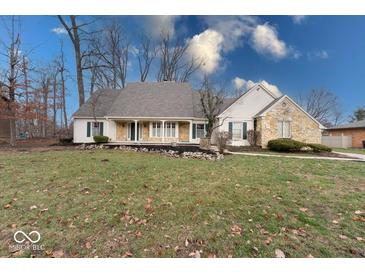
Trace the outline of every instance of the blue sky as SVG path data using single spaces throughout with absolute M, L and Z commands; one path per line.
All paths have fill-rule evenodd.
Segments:
M 137 45 L 136 33 L 144 32 L 156 37 L 162 28 L 171 31 L 174 37 L 181 39 L 190 45 L 188 55 L 203 56 L 206 65 L 197 74 L 195 79 L 199 79 L 199 74 L 207 73 L 220 82 L 224 82 L 229 89 L 244 89 L 259 81 L 266 81 L 271 88 L 276 88 L 294 98 L 309 92 L 312 88 L 327 88 L 339 97 L 344 111 L 348 115 L 357 107 L 365 105 L 365 92 L 363 82 L 365 78 L 365 16 L 310 16 L 302 17 L 280 16 L 170 16 L 122 16 L 114 18 L 120 21 L 126 37 L 130 40 L 132 45 Z M 56 31 L 60 25 L 56 16 L 20 16 L 23 45 L 22 51 L 31 51 L 31 61 L 36 64 L 44 64 L 55 58 L 59 50 L 59 41 L 64 39 L 64 46 L 67 62 L 71 75 L 75 78 L 74 57 L 71 45 L 66 34 Z M 70 115 L 77 109 L 78 103 L 75 80 L 68 81 L 68 110 Z M 127 82 L 138 80 L 138 69 L 135 56 L 131 56 Z M 0 28 L 0 40 L 4 40 L 6 36 L 5 28 Z M 155 72 L 150 74 L 150 80 L 154 80 Z M 0 58 L 0 68 L 5 65 Z M 159 65 L 156 59 L 154 66 Z

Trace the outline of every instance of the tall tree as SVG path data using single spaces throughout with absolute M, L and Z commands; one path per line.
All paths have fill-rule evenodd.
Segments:
M 300 96 L 299 102 L 304 109 L 312 116 L 324 125 L 326 126 L 330 126 L 341 121 L 342 117 L 342 113 L 339 101 L 336 95 L 330 91 L 323 89 L 314 89 L 306 96 Z
M 209 76 L 204 76 L 203 82 L 201 87 L 199 91 L 200 97 L 200 101 L 202 110 L 205 117 L 208 121 L 207 132 L 207 137 L 210 138 L 214 129 L 217 127 L 216 125 L 218 115 L 220 114 L 221 108 L 224 101 L 224 97 L 225 93 L 223 88 L 217 89 L 212 82 L 208 77 Z
M 10 124 L 10 145 L 15 147 L 16 143 L 16 119 L 17 95 L 18 97 L 17 91 L 20 84 L 21 66 L 22 58 L 20 54 L 21 37 L 17 27 L 15 26 L 16 22 L 15 16 L 12 16 L 11 19 L 10 27 L 6 26 L 4 27 L 7 29 L 9 37 L 9 44 L 4 43 L 5 51 L 2 55 L 4 55 L 7 61 L 8 68 L 6 71 L 6 83 L 3 83 L 3 86 L 5 86 L 7 102 Z
M 162 32 L 160 37 L 159 50 L 160 65 L 159 70 L 157 76 L 157 81 L 172 81 L 187 82 L 190 78 L 192 74 L 200 68 L 204 61 L 199 58 L 188 58 L 186 54 L 189 45 L 177 39 L 173 42 L 169 32 Z
M 350 122 L 354 122 L 358 121 L 365 120 L 365 109 L 364 107 L 360 107 L 358 108 L 354 111 L 352 116 L 350 118 Z
M 140 47 L 138 50 L 138 62 L 139 66 L 140 80 L 141 82 L 145 82 L 150 70 L 150 67 L 153 61 L 156 56 L 157 52 L 156 48 L 153 44 L 152 39 L 146 36 L 142 36 L 141 38 Z
M 84 69 L 83 64 L 83 58 L 89 54 L 82 52 L 82 40 L 81 33 L 91 34 L 83 29 L 95 21 L 82 23 L 78 23 L 75 15 L 70 15 L 68 24 L 63 17 L 59 15 L 58 18 L 61 23 L 67 32 L 70 39 L 72 43 L 74 49 L 76 66 L 77 79 L 77 83 L 79 99 L 79 106 L 85 103 L 84 79 L 83 72 Z

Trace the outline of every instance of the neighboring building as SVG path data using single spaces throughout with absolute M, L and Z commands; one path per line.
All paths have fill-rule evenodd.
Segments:
M 93 142 L 93 135 L 107 135 L 112 142 L 137 143 L 183 143 L 198 144 L 200 140 L 206 133 L 206 120 L 202 110 L 199 93 L 193 90 L 188 83 L 162 82 L 152 83 L 132 83 L 127 85 L 125 89 L 117 90 L 106 89 L 97 91 L 87 101 L 73 116 L 74 120 L 74 143 L 81 143 Z M 216 129 L 213 134 L 212 142 L 214 142 L 216 131 L 228 131 L 232 137 L 228 144 L 239 146 L 249 145 L 247 138 L 247 132 L 252 129 L 260 131 L 261 138 L 259 145 L 265 147 L 270 139 L 281 138 L 289 138 L 312 143 L 320 143 L 321 130 L 322 126 L 291 99 L 282 93 L 269 91 L 263 84 L 258 84 L 236 99 L 230 98 L 225 100 L 221 107 Z
M 10 121 L 8 118 L 9 112 L 6 108 L 7 102 L 8 101 L 7 98 L 0 95 L 0 141 L 8 141 L 10 138 Z
M 359 121 L 330 128 L 327 128 L 326 131 L 329 135 L 330 136 L 350 136 L 352 139 L 352 147 L 357 148 L 362 148 L 363 146 L 362 141 L 365 140 L 365 120 L 360 120 L 362 121 Z

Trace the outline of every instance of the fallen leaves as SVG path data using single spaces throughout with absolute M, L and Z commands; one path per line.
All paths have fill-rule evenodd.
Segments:
M 91 249 L 92 246 L 90 242 L 86 242 L 85 246 L 87 249 Z
M 30 206 L 30 210 L 36 209 L 39 208 L 35 205 L 31 205 L 33 206 Z
M 11 204 L 6 204 L 5 206 L 4 204 L 4 209 L 9 209 L 11 206 Z
M 279 249 L 275 249 L 275 254 L 276 258 L 285 258 L 285 255 L 283 251 Z
M 63 250 L 56 250 L 58 251 L 54 251 L 50 254 L 52 254 L 51 257 L 56 258 L 60 258 L 64 257 L 64 253 Z
M 355 213 L 357 215 L 362 215 L 364 212 L 360 210 L 356 210 Z
M 265 244 L 268 245 L 270 245 L 271 241 L 272 243 L 272 239 L 273 238 L 269 237 L 265 240 Z
M 238 225 L 233 225 L 231 228 L 231 234 L 233 235 L 237 235 L 241 236 L 242 234 L 242 228 Z
M 152 206 L 153 198 L 149 197 L 147 198 L 147 202 L 144 206 L 145 209 L 147 213 L 151 213 L 153 210 Z
M 133 257 L 133 254 L 130 252 L 129 251 L 125 252 L 122 256 L 122 258 Z
M 203 251 L 200 251 L 196 250 L 196 251 L 189 253 L 189 257 L 197 258 L 201 258 L 201 257 L 200 253 Z
M 348 237 L 344 235 L 340 234 L 339 237 L 340 239 L 344 240 L 348 239 Z
M 298 209 L 302 212 L 307 212 L 308 210 L 308 208 L 300 208 Z

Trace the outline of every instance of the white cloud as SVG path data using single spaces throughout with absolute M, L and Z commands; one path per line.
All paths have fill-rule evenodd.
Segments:
M 309 60 L 318 59 L 328 59 L 329 57 L 329 55 L 327 51 L 325 50 L 317 50 L 315 51 L 311 51 L 307 53 L 307 56 Z
M 199 34 L 195 35 L 188 41 L 188 45 L 187 54 L 190 58 L 198 58 L 203 61 L 203 65 L 200 69 L 203 73 L 210 74 L 217 70 L 219 66 L 220 62 L 222 58 L 223 43 L 224 39 L 222 34 L 212 29 L 208 29 L 203 32 Z
M 210 29 L 214 29 L 223 35 L 224 39 L 223 46 L 223 51 L 228 52 L 235 49 L 235 48 L 243 46 L 244 42 L 244 38 L 250 33 L 252 32 L 254 28 L 257 23 L 257 18 L 253 16 L 205 16 L 204 19 Z
M 294 15 L 296 16 L 291 16 L 292 19 L 295 24 L 300 24 L 304 22 L 306 20 L 307 16 L 303 15 Z
M 264 80 L 257 82 L 255 82 L 251 80 L 246 80 L 242 78 L 238 77 L 235 77 L 232 81 L 233 85 L 236 90 L 245 91 L 249 90 L 251 88 L 258 83 L 260 83 L 262 84 L 268 89 L 276 95 L 279 96 L 283 95 L 282 94 L 279 89 L 276 85 L 271 84 Z
M 266 24 L 256 26 L 256 27 L 252 34 L 252 46 L 259 54 L 270 55 L 276 59 L 281 59 L 288 56 L 291 51 L 287 46 L 284 41 L 283 41 L 278 38 L 278 34 L 275 28 L 266 23 Z
M 159 38 L 161 34 L 161 32 L 167 32 L 172 36 L 174 36 L 175 32 L 175 24 L 177 20 L 178 20 L 180 16 L 172 15 L 158 15 L 154 16 L 147 16 L 145 17 L 144 26 L 146 33 L 154 38 Z
M 67 34 L 67 30 L 63 27 L 56 27 L 51 30 L 51 31 L 56 34 L 59 35 Z

